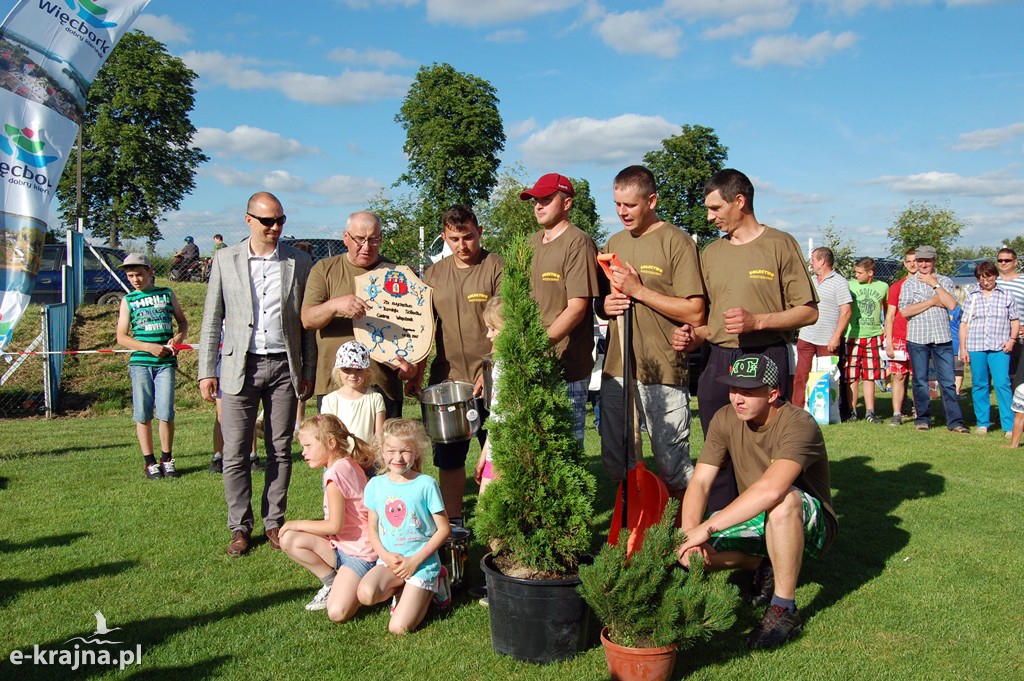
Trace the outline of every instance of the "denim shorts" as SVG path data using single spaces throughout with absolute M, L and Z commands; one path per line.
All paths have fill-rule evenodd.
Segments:
M 145 366 L 128 365 L 132 388 L 133 410 L 133 420 L 138 423 L 149 423 L 155 415 L 159 421 L 174 421 L 174 401 L 176 370 L 175 365 Z
M 350 556 L 336 548 L 334 550 L 336 561 L 336 569 L 346 567 L 353 571 L 361 578 L 366 575 L 369 571 L 376 563 L 372 561 L 366 561 L 362 559 Z

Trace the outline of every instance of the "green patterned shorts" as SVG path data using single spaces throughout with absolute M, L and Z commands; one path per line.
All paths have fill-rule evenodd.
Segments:
M 709 544 L 717 551 L 734 551 L 757 556 L 768 557 L 765 536 L 766 513 L 762 513 L 749 520 L 716 533 L 710 537 Z M 827 537 L 827 526 L 826 515 L 822 508 L 819 500 L 800 490 L 795 490 L 800 493 L 802 501 L 805 540 L 804 557 L 810 559 L 818 557 L 826 545 Z

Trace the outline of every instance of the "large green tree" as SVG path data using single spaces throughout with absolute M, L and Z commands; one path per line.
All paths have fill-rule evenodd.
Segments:
M 196 130 L 189 117 L 194 105 L 194 81 L 197 76 L 180 59 L 169 54 L 163 44 L 148 35 L 132 31 L 123 36 L 90 88 L 82 129 L 82 205 L 85 223 L 94 235 L 106 237 L 111 247 L 118 247 L 122 239 L 143 238 L 151 245 L 161 238 L 158 223 L 165 212 L 178 209 L 183 198 L 195 187 L 195 169 L 209 158 L 191 143 Z M 76 149 L 71 154 L 57 191 L 64 220 L 70 225 L 76 221 Z
M 908 249 L 930 244 L 937 249 L 936 271 L 940 273 L 949 272 L 952 264 L 952 248 L 965 227 L 964 222 L 949 207 L 941 208 L 926 202 L 911 201 L 906 209 L 897 215 L 893 226 L 888 229 L 888 235 L 890 242 L 890 252 L 893 257 L 901 258 Z
M 396 184 L 404 182 L 416 189 L 421 207 L 419 218 L 425 220 L 428 240 L 438 233 L 440 218 L 449 206 L 457 204 L 473 205 L 487 200 L 497 181 L 497 173 L 506 138 L 498 108 L 499 101 L 494 87 L 486 80 L 458 71 L 446 63 L 421 67 L 405 98 L 395 119 L 407 132 L 403 149 L 408 158 L 408 168 Z
M 662 140 L 662 149 L 649 152 L 643 157 L 643 161 L 654 174 L 658 182 L 659 192 L 657 211 L 660 217 L 697 236 L 702 243 L 718 237 L 718 233 L 715 227 L 707 222 L 707 212 L 704 206 L 704 185 L 711 176 L 723 168 L 729 149 L 721 144 L 717 135 L 712 128 L 698 125 L 683 125 L 681 133 Z

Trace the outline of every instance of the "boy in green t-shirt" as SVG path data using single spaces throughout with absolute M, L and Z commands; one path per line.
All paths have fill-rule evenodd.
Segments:
M 145 462 L 144 473 L 146 478 L 178 477 L 172 453 L 174 429 L 174 399 L 177 346 L 182 343 L 187 334 L 188 322 L 174 293 L 168 288 L 154 286 L 154 272 L 146 255 L 129 254 L 118 268 L 124 270 L 134 290 L 121 300 L 117 329 L 117 344 L 134 351 L 129 358 L 129 373 L 132 385 L 133 413 L 137 435 Z M 156 461 L 153 445 L 152 420 L 155 413 L 159 423 L 159 436 L 162 453 L 160 462 Z M 173 322 L 177 322 L 178 334 L 173 333 Z
M 888 285 L 874 279 L 874 259 L 866 257 L 857 261 L 855 268 L 855 281 L 850 282 L 850 289 L 854 302 L 852 316 L 846 332 L 846 350 L 842 372 L 851 410 L 855 418 L 858 395 L 858 385 L 862 383 L 864 387 L 865 420 L 875 424 L 884 422 L 875 413 L 875 381 L 885 378 L 885 368 L 881 358 L 884 313 L 888 292 Z

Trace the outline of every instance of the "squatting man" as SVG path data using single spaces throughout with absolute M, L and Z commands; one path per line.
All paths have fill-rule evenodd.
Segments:
M 810 414 L 780 399 L 780 372 L 774 361 L 764 355 L 744 354 L 731 365 L 728 374 L 716 378 L 729 387 L 729 403 L 715 414 L 683 500 L 681 519 L 686 538 L 677 550 L 681 564 L 688 567 L 691 556 L 700 555 L 709 569 L 755 569 L 753 604 L 764 604 L 770 591 L 770 603 L 759 626 L 746 639 L 751 648 L 774 648 L 800 632 L 803 623 L 795 604 L 795 592 L 803 558 L 814 559 L 827 549 L 835 537 L 838 524 L 831 500 L 828 458 L 821 430 Z M 732 461 L 740 495 L 717 513 L 704 517 L 710 490 L 721 466 Z M 772 580 L 768 559 L 775 572 Z

